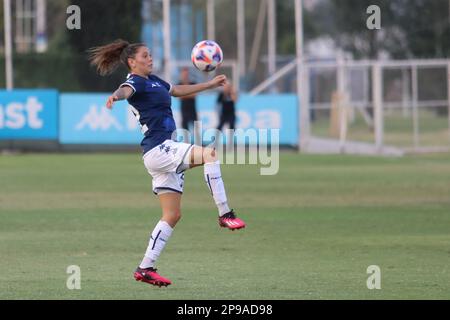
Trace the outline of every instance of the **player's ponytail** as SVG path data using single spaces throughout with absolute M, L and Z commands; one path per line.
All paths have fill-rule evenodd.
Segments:
M 107 75 L 113 72 L 118 67 L 121 62 L 130 69 L 128 62 L 128 58 L 134 58 L 137 50 L 141 47 L 146 45 L 142 43 L 131 44 L 124 40 L 118 39 L 112 43 L 102 46 L 92 48 L 88 50 L 89 54 L 89 60 L 91 61 L 91 65 L 97 66 L 97 72 L 101 75 Z

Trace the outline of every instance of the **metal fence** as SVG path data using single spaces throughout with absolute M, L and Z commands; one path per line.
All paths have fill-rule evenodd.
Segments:
M 302 64 L 304 75 L 300 78 L 305 80 L 299 83 L 303 95 L 299 108 L 306 108 L 310 118 L 299 120 L 303 151 L 310 152 L 329 152 L 372 153 L 378 154 L 387 153 L 450 151 L 450 60 L 401 60 L 374 61 L 370 60 L 358 61 L 339 59 L 331 61 L 309 61 Z M 296 85 L 294 76 L 297 61 L 293 60 L 252 90 L 251 94 L 258 94 L 289 79 Z
M 450 150 L 450 118 L 449 114 L 450 104 L 450 60 L 373 61 L 342 61 L 327 63 L 310 63 L 306 65 L 306 71 L 309 75 L 310 133 L 312 137 L 319 137 L 337 139 L 343 152 L 353 142 L 365 142 L 375 145 L 377 152 L 382 152 L 387 148 L 393 147 L 405 152 L 413 152 Z

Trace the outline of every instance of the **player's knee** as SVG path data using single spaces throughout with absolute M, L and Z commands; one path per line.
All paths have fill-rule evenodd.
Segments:
M 173 218 L 176 224 L 179 220 L 180 220 L 182 215 L 181 216 L 181 211 L 179 210 L 175 210 L 173 213 Z
M 181 218 L 181 211 L 179 210 L 172 210 L 169 212 L 164 212 L 163 216 L 163 220 L 167 221 L 173 228 L 178 222 Z
M 177 224 L 181 218 L 181 214 L 178 215 L 174 217 L 175 221 L 174 219 L 174 224 Z

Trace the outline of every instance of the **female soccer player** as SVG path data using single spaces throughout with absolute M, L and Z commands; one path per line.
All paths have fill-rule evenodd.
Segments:
M 171 108 L 171 96 L 180 97 L 225 85 L 227 80 L 224 75 L 220 75 L 207 82 L 191 85 L 172 85 L 152 74 L 153 60 L 148 48 L 142 43 L 131 44 L 123 40 L 117 40 L 112 43 L 90 49 L 90 56 L 91 64 L 96 66 L 99 74 L 104 75 L 110 74 L 122 63 L 127 67 L 130 73 L 124 83 L 107 99 L 106 107 L 111 109 L 115 101 L 126 99 L 132 107 L 132 111 L 139 122 L 144 137 L 141 143 L 144 164 L 152 178 L 153 192 L 158 196 L 162 211 L 162 217 L 152 232 L 145 255 L 141 263 L 134 273 L 135 280 L 140 281 L 161 287 L 170 285 L 172 281 L 159 275 L 154 267 L 157 260 L 170 237 L 174 228 L 181 216 L 180 205 L 184 179 L 184 170 L 203 165 L 205 180 L 219 211 L 219 225 L 232 230 L 244 228 L 246 224 L 229 208 L 218 159 L 214 149 L 201 147 L 174 141 L 172 137 L 176 127 Z

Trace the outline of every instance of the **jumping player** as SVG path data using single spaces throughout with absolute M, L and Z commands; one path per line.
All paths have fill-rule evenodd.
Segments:
M 171 235 L 175 226 L 181 217 L 181 196 L 183 191 L 184 177 L 183 172 L 188 169 L 203 165 L 205 180 L 217 206 L 219 214 L 218 221 L 220 226 L 233 230 L 244 228 L 246 224 L 229 208 L 218 159 L 214 149 L 174 141 L 172 137 L 176 127 L 171 108 L 171 96 L 180 97 L 194 94 L 203 91 L 225 85 L 227 81 L 225 75 L 220 75 L 207 82 L 191 85 L 172 85 L 152 74 L 153 62 L 151 54 L 145 44 L 139 43 L 131 44 L 123 40 L 117 40 L 112 43 L 90 49 L 90 58 L 91 64 L 96 66 L 100 75 L 106 75 L 111 73 L 122 63 L 127 67 L 130 73 L 127 79 L 107 100 L 106 107 L 111 109 L 115 101 L 126 99 L 132 107 L 132 111 L 139 122 L 144 137 L 141 143 L 144 164 L 152 178 L 152 184 L 153 192 L 158 196 L 162 211 L 162 217 L 151 234 L 145 255 L 141 263 L 134 273 L 135 280 L 140 281 L 161 287 L 171 285 L 170 280 L 158 274 L 155 268 L 155 264 Z

